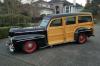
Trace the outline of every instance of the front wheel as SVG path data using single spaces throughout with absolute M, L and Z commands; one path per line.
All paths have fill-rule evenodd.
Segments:
M 34 52 L 37 48 L 37 46 L 36 42 L 32 41 L 28 41 L 24 43 L 23 47 L 23 51 L 26 53 L 30 54 Z
M 79 44 L 83 44 L 87 42 L 87 35 L 84 33 L 80 33 L 78 37 L 77 41 Z

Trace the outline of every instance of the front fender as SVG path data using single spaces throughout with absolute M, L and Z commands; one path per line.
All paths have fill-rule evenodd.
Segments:
M 15 50 L 22 50 L 23 46 L 26 41 L 35 41 L 37 43 L 38 47 L 38 48 L 43 47 L 47 45 L 46 42 L 45 35 L 33 34 L 29 34 L 31 35 L 23 35 L 11 37 L 8 39 L 10 40 L 9 45 L 12 44 L 14 45 Z
M 44 38 L 46 37 L 44 35 L 34 34 L 29 34 L 31 35 L 26 35 L 14 36 L 13 39 L 14 41 L 19 42 L 25 41 L 28 40 L 34 40 Z

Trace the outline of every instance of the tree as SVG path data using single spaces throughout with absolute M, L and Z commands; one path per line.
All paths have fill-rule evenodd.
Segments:
M 37 0 L 26 0 L 30 2 L 30 7 L 28 11 L 29 11 L 30 15 L 31 16 L 35 16 L 35 17 L 39 15 L 40 8 L 36 5 L 39 5 L 34 2 Z
M 0 15 L 2 13 L 3 5 L 0 0 Z
M 95 15 L 97 15 L 99 10 L 100 10 L 99 6 L 98 6 L 100 2 L 100 0 L 93 0 L 92 3 L 87 3 L 84 10 L 87 11 L 91 12 Z
M 92 3 L 94 4 L 98 4 L 96 5 L 100 4 L 100 0 L 93 0 Z
M 4 0 L 4 4 L 6 12 L 6 13 L 10 14 L 14 14 L 19 13 L 19 6 L 21 2 L 18 0 Z

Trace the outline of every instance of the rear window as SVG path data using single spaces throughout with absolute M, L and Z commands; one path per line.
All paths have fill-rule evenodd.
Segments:
M 92 22 L 92 17 L 90 16 L 79 16 L 78 18 L 78 22 L 81 23 L 88 22 Z

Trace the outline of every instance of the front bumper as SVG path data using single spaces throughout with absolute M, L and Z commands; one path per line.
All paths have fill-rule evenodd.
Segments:
M 15 52 L 15 48 L 13 43 L 12 40 L 14 38 L 10 37 L 9 37 L 7 42 L 6 43 L 6 47 L 7 45 L 8 49 L 11 53 Z

